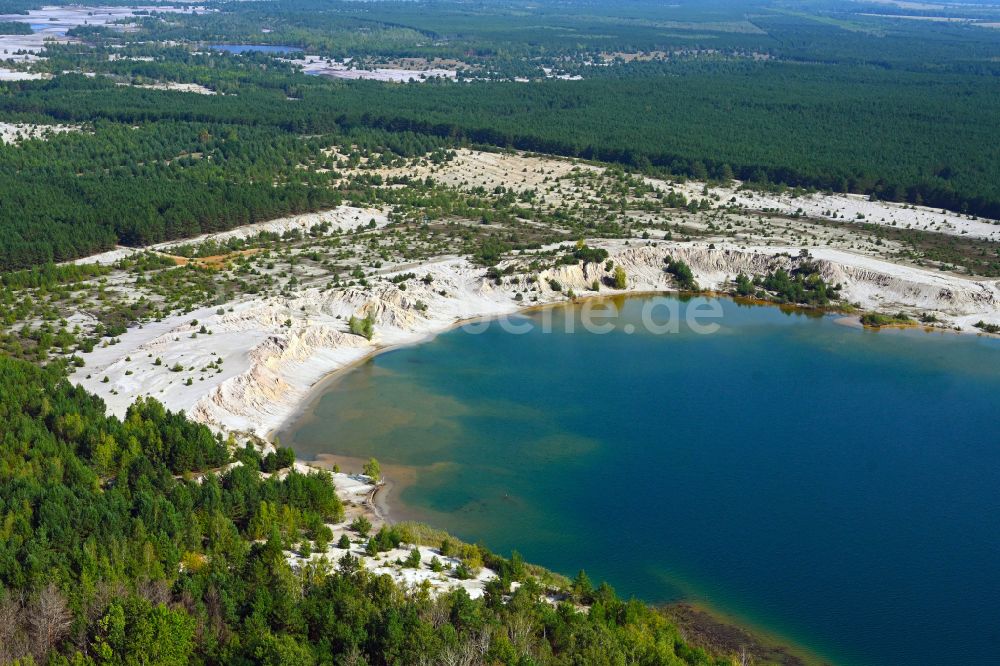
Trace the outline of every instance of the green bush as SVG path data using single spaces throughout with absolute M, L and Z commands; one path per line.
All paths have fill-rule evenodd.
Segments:
M 689 266 L 683 260 L 675 260 L 670 257 L 665 258 L 666 268 L 666 272 L 673 276 L 676 283 L 681 290 L 688 291 L 698 291 L 699 287 Z
M 358 516 L 351 524 L 350 528 L 356 532 L 362 537 L 367 537 L 372 527 L 370 520 L 365 515 Z
M 614 270 L 613 281 L 613 286 L 617 289 L 625 289 L 627 286 L 627 275 L 624 269 L 620 266 L 616 266 Z
M 352 315 L 349 320 L 349 330 L 352 334 L 364 337 L 370 341 L 374 335 L 374 316 L 370 313 L 362 319 Z
M 860 318 L 861 323 L 866 327 L 879 328 L 884 326 L 903 325 L 908 324 L 914 321 L 902 311 L 896 314 L 874 313 L 865 313 Z

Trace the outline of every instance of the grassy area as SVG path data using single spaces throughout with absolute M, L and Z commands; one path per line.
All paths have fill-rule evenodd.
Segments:
M 895 314 L 890 314 L 874 312 L 861 315 L 860 320 L 863 326 L 870 328 L 876 328 L 906 326 L 914 324 L 914 320 L 903 312 L 899 312 Z

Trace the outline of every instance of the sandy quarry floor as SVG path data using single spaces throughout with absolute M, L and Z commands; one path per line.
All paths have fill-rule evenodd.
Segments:
M 1000 241 L 1000 226 L 997 222 L 921 206 L 869 200 L 867 196 L 848 194 L 809 194 L 798 196 L 790 193 L 781 195 L 741 191 L 735 185 L 731 187 L 709 187 L 708 195 L 750 210 L 765 210 L 786 215 L 797 214 L 814 218 L 853 221 L 863 220 L 868 223 Z M 439 182 L 466 189 L 481 187 L 489 189 L 502 185 L 516 191 L 538 190 L 547 203 L 562 205 L 567 203 L 567 186 L 557 183 L 577 169 L 598 175 L 604 169 L 582 163 L 510 152 L 487 152 L 459 150 L 455 159 L 440 167 L 426 165 L 411 169 L 384 169 L 379 172 L 385 177 L 408 173 L 422 178 L 431 175 Z M 696 181 L 669 183 L 659 179 L 647 178 L 648 184 L 660 191 L 676 190 L 691 198 L 703 197 L 704 184 Z
M 333 78 L 350 79 L 354 80 L 364 79 L 404 83 L 414 81 L 420 81 L 432 78 L 456 78 L 457 74 L 455 70 L 431 66 L 420 69 L 401 67 L 386 67 L 358 68 L 352 67 L 349 62 L 341 62 L 320 56 L 308 55 L 302 59 L 286 61 L 301 67 L 305 74 L 327 76 Z
M 0 122 L 0 141 L 9 144 L 31 139 L 46 139 L 50 134 L 75 131 L 80 131 L 79 126 L 59 125 L 42 125 L 22 123 L 8 123 Z
M 27 14 L 14 14 L 0 15 L 0 21 L 13 21 L 27 23 L 33 26 L 36 31 L 32 35 L 0 35 L 0 60 L 8 60 L 21 62 L 31 62 L 30 57 L 17 51 L 33 53 L 42 52 L 46 39 L 66 43 L 73 40 L 65 35 L 69 29 L 83 25 L 105 26 L 136 16 L 136 12 L 147 12 L 152 11 L 174 13 L 189 13 L 206 11 L 204 7 L 193 5 L 163 6 L 92 6 L 77 5 L 59 7 L 51 6 L 28 10 Z

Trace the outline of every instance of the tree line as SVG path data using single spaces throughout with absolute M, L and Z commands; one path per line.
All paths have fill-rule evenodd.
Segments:
M 331 663 L 406 664 L 468 656 L 499 664 L 616 664 L 627 658 L 638 664 L 726 664 L 689 645 L 663 616 L 639 602 L 618 600 L 610 588 L 575 585 L 569 598 L 593 604 L 585 613 L 568 602 L 551 605 L 540 600 L 543 590 L 518 557 L 508 560 L 479 547 L 465 546 L 478 559 L 501 573 L 482 599 L 473 601 L 462 589 L 433 600 L 425 591 L 405 592 L 388 577 L 368 574 L 354 556 L 293 570 L 287 558 L 289 549 L 327 542 L 327 523 L 343 520 L 343 509 L 325 472 L 264 478 L 258 472 L 275 461 L 219 437 L 148 398 L 135 403 L 123 421 L 106 415 L 103 401 L 66 381 L 59 370 L 0 357 L 0 556 L 0 663 L 97 664 L 327 664 Z M 234 457 L 240 464 L 197 477 Z M 414 538 L 399 530 L 385 539 Z M 289 458 L 281 451 L 273 458 L 286 465 Z M 509 590 L 514 579 L 523 583 L 511 596 Z

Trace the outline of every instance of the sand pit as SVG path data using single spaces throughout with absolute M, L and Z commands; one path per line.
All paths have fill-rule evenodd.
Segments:
M 335 60 L 318 56 L 310 55 L 301 60 L 289 60 L 288 62 L 300 66 L 305 74 L 314 75 L 319 75 L 335 78 L 354 80 L 365 79 L 399 83 L 418 82 L 433 78 L 456 79 L 457 71 L 447 69 L 430 67 L 425 69 L 413 69 L 388 67 L 352 68 L 349 62 L 339 62 Z
M 27 140 L 40 139 L 45 139 L 53 134 L 67 132 L 80 131 L 80 127 L 65 125 L 45 125 L 21 123 L 8 123 L 0 122 L 0 139 L 3 143 L 12 144 Z
M 204 95 L 217 95 L 217 92 L 209 88 L 199 84 L 193 83 L 167 82 L 160 82 L 149 84 L 131 84 L 134 87 L 149 89 L 192 93 Z
M 46 41 L 51 40 L 61 43 L 68 43 L 74 40 L 66 35 L 69 30 L 82 25 L 99 26 L 111 25 L 123 20 L 133 18 L 140 13 L 158 12 L 167 13 L 194 13 L 206 11 L 204 7 L 192 5 L 182 6 L 64 6 L 60 7 L 48 6 L 38 9 L 31 9 L 25 14 L 12 14 L 0 15 L 0 21 L 10 21 L 26 23 L 32 26 L 34 33 L 30 35 L 0 35 L 0 60 L 29 61 L 28 55 L 44 51 Z

